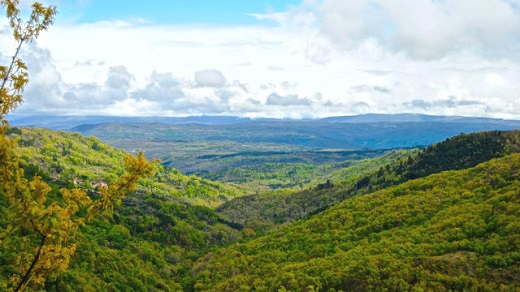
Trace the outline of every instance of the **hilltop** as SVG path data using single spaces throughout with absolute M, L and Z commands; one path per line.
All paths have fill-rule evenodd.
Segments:
M 243 123 L 256 122 L 322 122 L 333 123 L 337 122 L 344 123 L 388 123 L 392 122 L 403 123 L 407 122 L 466 123 L 491 124 L 507 126 L 518 126 L 520 122 L 515 120 L 509 120 L 479 117 L 443 116 L 403 113 L 405 114 L 365 114 L 349 116 L 337 116 L 318 119 L 300 119 L 296 120 L 290 119 L 260 118 L 253 119 L 251 118 L 231 116 L 199 116 L 177 117 L 133 117 L 111 116 L 46 116 L 30 115 L 10 114 L 9 119 L 10 123 L 15 126 L 30 126 L 41 127 L 56 130 L 69 130 L 74 127 L 89 124 L 116 123 L 151 123 L 174 124 L 196 124 L 219 125 Z

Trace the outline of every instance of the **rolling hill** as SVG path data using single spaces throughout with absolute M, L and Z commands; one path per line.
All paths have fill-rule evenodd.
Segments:
M 189 270 L 193 261 L 213 248 L 224 245 L 242 238 L 241 231 L 232 223 L 228 222 L 210 208 L 242 194 L 242 189 L 183 174 L 176 170 L 160 166 L 155 177 L 143 180 L 135 193 L 128 194 L 112 214 L 100 216 L 81 228 L 78 238 L 77 250 L 68 270 L 58 277 L 52 277 L 46 283 L 45 289 L 49 291 L 77 291 L 79 286 L 85 291 L 121 291 L 144 290 L 179 291 L 184 285 L 191 286 Z M 84 137 L 77 133 L 59 132 L 35 128 L 12 128 L 9 132 L 10 137 L 19 141 L 19 153 L 26 176 L 40 175 L 52 188 L 50 197 L 60 202 L 59 189 L 63 187 L 86 189 L 90 196 L 96 196 L 96 190 L 122 174 L 124 151 L 115 149 L 92 137 Z M 12 272 L 11 261 L 18 255 L 2 250 L 0 254 L 0 290 L 4 288 Z M 0 217 L 0 244 L 4 239 L 4 232 L 10 225 L 6 217 Z M 0 188 L 0 213 L 5 214 L 9 204 Z
M 349 199 L 311 218 L 282 227 L 264 236 L 210 253 L 194 265 L 193 271 L 196 275 L 195 291 L 406 291 L 516 291 L 520 282 L 520 208 L 518 192 L 520 188 L 520 154 L 514 154 L 487 162 L 466 170 L 449 171 L 412 181 L 367 195 Z
M 253 193 L 258 189 L 276 189 L 299 186 L 329 174 L 354 161 L 350 158 L 341 157 L 346 151 L 366 151 L 366 156 L 362 155 L 355 159 L 375 157 L 370 151 L 384 151 L 389 149 L 427 146 L 458 134 L 487 130 L 510 130 L 520 128 L 520 122 L 494 119 L 403 114 L 401 115 L 365 115 L 346 117 L 334 117 L 317 120 L 287 120 L 261 119 L 255 120 L 225 117 L 163 118 L 141 118 L 129 123 L 128 119 L 113 119 L 109 122 L 83 124 L 69 129 L 87 135 L 95 136 L 109 144 L 133 153 L 143 149 L 149 159 L 162 158 L 163 164 L 178 169 L 183 172 L 223 182 L 233 182 L 238 183 L 251 182 L 251 178 L 258 177 L 252 182 L 246 185 Z M 284 173 L 306 173 L 298 182 L 280 177 Z M 323 160 L 328 160 L 324 169 Z
M 299 191 L 266 192 L 255 196 L 244 196 L 245 189 L 184 174 L 167 166 L 160 166 L 155 177 L 143 181 L 135 192 L 128 195 L 112 214 L 100 216 L 81 228 L 77 238 L 77 251 L 66 271 L 47 279 L 44 289 L 48 291 L 77 291 L 79 286 L 85 291 L 289 291 L 389 290 L 393 291 L 452 290 L 513 291 L 517 288 L 520 258 L 518 193 L 520 177 L 520 131 L 492 131 L 459 135 L 420 150 L 387 150 L 384 155 L 360 160 L 326 176 L 328 180 Z M 98 139 L 74 133 L 32 128 L 11 128 L 9 136 L 20 141 L 19 153 L 26 176 L 40 175 L 53 189 L 50 195 L 59 202 L 58 190 L 62 187 L 86 188 L 93 197 L 100 182 L 109 183 L 122 173 L 124 152 L 107 145 Z M 14 255 L 3 249 L 0 253 L 0 287 L 8 281 L 11 271 L 10 261 Z M 9 207 L 0 189 L 0 212 Z M 7 229 L 9 222 L 0 216 L 0 232 Z
M 492 131 L 458 135 L 419 151 L 415 150 L 389 152 L 383 156 L 348 167 L 331 175 L 330 183 L 324 182 L 303 190 L 290 192 L 264 193 L 240 197 L 223 204 L 217 208 L 218 212 L 233 222 L 253 227 L 257 231 L 272 227 L 276 224 L 282 224 L 297 220 L 321 211 L 352 196 L 365 194 L 414 179 L 445 171 L 469 168 L 491 159 L 514 153 L 520 153 L 520 131 Z

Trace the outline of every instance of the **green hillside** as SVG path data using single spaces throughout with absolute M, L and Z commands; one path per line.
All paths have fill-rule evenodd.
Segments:
M 241 232 L 210 208 L 241 194 L 239 189 L 192 176 L 186 176 L 174 169 L 159 167 L 155 177 L 143 181 L 135 193 L 128 194 L 121 205 L 110 215 L 100 216 L 81 228 L 81 233 L 77 235 L 77 250 L 67 270 L 58 277 L 46 280 L 46 291 L 77 291 L 80 286 L 85 291 L 177 291 L 190 286 L 190 269 L 193 261 L 215 247 L 226 245 L 241 238 Z M 12 128 L 9 134 L 11 138 L 19 140 L 19 150 L 25 172 L 29 178 L 37 174 L 53 187 L 50 197 L 60 202 L 59 188 L 64 187 L 74 187 L 88 190 L 89 196 L 95 197 L 98 189 L 112 181 L 123 172 L 123 159 L 125 152 L 106 145 L 94 138 L 71 133 L 29 128 Z M 0 254 L 0 291 L 4 288 L 12 272 L 10 262 L 13 255 L 3 250 Z M 10 207 L 0 189 L 0 212 Z M 4 217 L 0 217 L 0 231 L 8 230 L 9 224 Z M 1 232 L 0 240 L 5 240 Z
M 463 291 L 518 291 L 520 279 L 520 153 L 487 162 L 467 170 L 449 171 L 433 175 L 368 195 L 349 199 L 309 219 L 280 228 L 265 236 L 243 243 L 237 244 L 209 254 L 195 264 L 193 270 L 196 275 L 196 291 Z
M 97 217 L 82 227 L 76 237 L 76 252 L 66 270 L 47 278 L 44 289 L 50 291 L 114 291 L 276 291 L 285 289 L 293 291 L 376 290 L 406 291 L 479 289 L 489 291 L 517 289 L 519 266 L 519 215 L 518 211 L 519 155 L 512 155 L 465 170 L 480 162 L 519 151 L 519 131 L 505 132 L 494 131 L 457 136 L 422 150 L 393 150 L 375 158 L 360 160 L 328 175 L 329 181 L 316 181 L 298 191 L 261 192 L 252 196 L 243 196 L 246 192 L 242 188 L 183 174 L 177 170 L 160 165 L 154 177 L 143 180 L 135 192 L 127 195 L 114 211 Z M 123 158 L 126 153 L 104 144 L 98 139 L 77 134 L 32 128 L 11 128 L 8 136 L 18 140 L 21 146 L 18 150 L 27 177 L 39 175 L 52 186 L 51 199 L 60 203 L 59 188 L 64 187 L 85 189 L 91 197 L 123 173 Z M 3 249 L 0 253 L 0 289 L 6 286 L 13 271 L 11 260 L 18 255 Z M 10 207 L 0 189 L 0 213 Z M 0 217 L 0 230 L 8 230 L 10 224 L 5 217 Z M 432 175 L 426 175 L 450 169 L 463 169 Z
M 108 146 L 95 137 L 85 137 L 78 133 L 60 132 L 37 128 L 12 128 L 10 132 L 10 136 L 19 140 L 21 155 L 25 163 L 24 167 L 28 176 L 37 173 L 58 185 L 94 189 L 96 185 L 103 182 L 107 183 L 114 180 L 123 170 L 123 158 L 128 152 Z M 158 172 L 155 178 L 144 182 L 143 186 L 157 194 L 173 196 L 178 200 L 192 204 L 213 207 L 243 194 L 245 190 L 194 176 L 187 176 L 175 169 L 167 167 L 159 167 Z
M 317 183 L 312 187 L 300 191 L 265 193 L 240 197 L 230 201 L 217 208 L 218 212 L 233 222 L 250 226 L 257 230 L 264 230 L 277 224 L 290 222 L 321 211 L 352 196 L 369 193 L 413 179 L 444 171 L 469 168 L 488 160 L 510 154 L 520 152 L 520 131 L 492 131 L 458 135 L 436 144 L 430 146 L 422 150 L 392 151 L 378 158 L 367 160 L 331 174 L 330 180 Z

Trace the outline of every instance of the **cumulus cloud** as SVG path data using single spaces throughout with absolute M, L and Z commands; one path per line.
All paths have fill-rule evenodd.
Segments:
M 27 113 L 142 115 L 231 115 L 255 117 L 318 117 L 367 113 L 395 113 L 404 112 L 488 116 L 520 119 L 520 66 L 519 58 L 520 10 L 516 0 L 485 0 L 479 1 L 435 0 L 305 0 L 302 5 L 297 5 L 282 13 L 255 15 L 258 19 L 265 19 L 269 25 L 225 27 L 128 23 L 124 25 L 108 22 L 68 25 L 58 23 L 31 45 L 24 48 L 24 57 L 30 69 L 30 82 L 24 97 L 26 102 L 18 109 Z M 14 46 L 7 45 L 10 35 L 0 35 L 0 61 L 8 62 Z
M 50 51 L 39 47 L 34 43 L 30 43 L 27 50 L 21 56 L 28 66 L 30 64 L 28 72 L 30 81 L 25 90 L 25 102 L 40 102 L 51 105 L 62 104 L 62 103 L 54 97 L 61 95 L 61 89 L 58 85 L 60 84 L 62 79 L 61 76 L 53 62 Z
M 129 88 L 134 78 L 128 71 L 124 66 L 115 66 L 109 68 L 108 77 L 105 83 L 105 84 L 108 88 L 115 89 L 120 89 L 124 90 Z
M 219 71 L 214 69 L 207 69 L 209 70 L 204 70 L 195 72 L 195 81 L 198 86 L 207 87 L 217 87 L 215 88 L 223 87 L 226 83 L 226 79 L 224 75 Z
M 266 103 L 264 104 L 271 106 L 308 106 L 312 105 L 312 101 L 307 98 L 299 98 L 298 95 L 283 95 L 283 96 L 276 93 L 271 93 L 267 98 Z
M 442 57 L 448 54 L 463 50 L 469 50 L 483 54 L 488 54 L 491 50 L 495 54 L 512 56 L 518 49 L 517 44 L 520 38 L 520 10 L 514 2 L 502 0 L 464 1 L 454 0 L 439 1 L 425 0 L 362 0 L 358 1 L 325 0 L 317 2 L 311 2 L 316 12 L 323 31 L 334 39 L 339 41 L 347 48 L 352 48 L 363 40 L 374 39 L 384 46 L 391 50 L 404 52 L 415 58 L 433 59 Z
M 161 73 L 154 71 L 151 75 L 148 83 L 143 89 L 138 89 L 131 94 L 133 98 L 140 100 L 146 100 L 159 102 L 162 106 L 166 108 L 171 108 L 173 101 L 184 97 L 185 95 L 183 91 L 181 81 L 173 77 L 172 73 Z

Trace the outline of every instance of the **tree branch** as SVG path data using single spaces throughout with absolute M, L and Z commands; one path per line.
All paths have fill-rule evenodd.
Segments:
M 19 53 L 21 49 L 22 44 L 26 41 L 24 40 L 26 39 L 22 38 L 19 43 L 14 56 L 13 55 L 12 60 L 5 77 L 2 82 L 1 87 L 0 85 L 0 90 L 2 90 L 4 89 L 7 82 L 8 81 L 14 66 L 14 64 Z M 0 100 L 0 104 L 2 101 L 3 100 Z
M 22 278 L 15 291 L 21 291 L 24 289 L 28 282 L 31 276 L 31 273 L 39 259 L 47 237 L 46 236 L 42 236 L 37 254 L 35 256 L 32 261 L 31 265 Z

